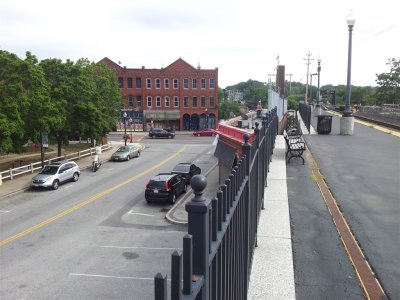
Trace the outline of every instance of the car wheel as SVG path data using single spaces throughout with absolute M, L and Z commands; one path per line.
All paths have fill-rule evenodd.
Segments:
M 74 182 L 78 181 L 79 177 L 79 175 L 76 171 L 73 175 L 72 181 Z
M 130 156 L 128 155 L 126 160 L 129 161 L 130 160 Z
M 200 137 L 200 134 L 197 134 L 198 137 Z
M 171 139 L 172 137 L 173 136 L 169 135 L 168 138 Z
M 215 135 L 215 133 L 212 133 L 213 138 Z
M 187 191 L 187 186 L 185 183 L 184 186 L 183 193 L 186 193 Z
M 57 190 L 59 186 L 59 181 L 58 180 L 54 180 L 52 184 L 52 188 L 53 190 Z
M 152 136 L 152 139 L 156 138 L 154 137 L 156 136 Z
M 140 157 L 140 152 L 138 152 L 137 155 L 137 157 Z
M 174 192 L 172 195 L 171 202 L 173 204 L 175 204 L 176 200 L 176 196 Z
M 150 205 L 151 201 L 147 199 L 146 199 L 145 199 L 147 203 L 149 203 Z

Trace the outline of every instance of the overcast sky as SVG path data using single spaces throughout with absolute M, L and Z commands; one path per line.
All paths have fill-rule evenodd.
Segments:
M 348 30 L 346 20 L 351 8 L 356 19 L 353 33 L 352 72 L 352 85 L 375 85 L 376 74 L 389 71 L 386 63 L 389 58 L 400 59 L 400 2 L 396 0 L 363 1 L 359 0 L 335 1 L 307 0 L 245 0 L 99 0 L 70 0 L 66 1 L 34 0 L 0 0 L 0 49 L 14 53 L 23 59 L 27 50 L 40 59 L 55 58 L 76 60 L 83 57 L 95 62 L 107 57 L 129 68 L 157 68 L 166 67 L 180 57 L 196 68 L 199 63 L 203 69 L 219 68 L 219 86 L 223 88 L 249 79 L 268 82 L 268 74 L 276 74 L 277 56 L 280 64 L 285 65 L 286 74 L 293 74 L 290 80 L 306 82 L 307 67 L 305 58 L 310 50 L 313 59 L 309 73 L 317 72 L 317 58 L 321 57 L 321 86 L 327 84 L 346 84 L 347 78 Z M 316 86 L 316 76 L 312 82 Z

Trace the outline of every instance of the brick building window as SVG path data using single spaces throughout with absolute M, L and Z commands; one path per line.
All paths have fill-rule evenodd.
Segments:
M 161 107 L 161 97 L 160 96 L 156 96 L 156 107 Z
M 147 107 L 152 107 L 152 97 L 151 96 L 147 96 Z
M 206 89 L 206 79 L 201 79 L 201 87 L 202 89 Z
M 189 79 L 185 78 L 183 80 L 183 85 L 184 89 L 189 89 Z
M 147 89 L 151 89 L 152 87 L 152 85 L 151 78 L 147 78 L 146 81 L 146 87 Z
M 213 107 L 211 108 L 215 107 L 215 97 L 214 96 L 210 96 L 209 100 L 210 102 L 210 107 Z
M 123 77 L 118 77 L 118 80 L 119 88 L 123 88 L 124 86 L 124 82 Z
M 133 82 L 131 77 L 129 77 L 128 76 L 127 81 L 128 88 L 132 88 L 133 86 Z
M 189 97 L 188 96 L 184 96 L 184 103 L 183 103 L 185 108 L 188 108 L 189 106 Z
M 201 96 L 201 107 L 206 107 L 206 97 L 205 96 Z
M 179 97 L 178 96 L 174 96 L 174 107 L 179 107 Z
M 156 81 L 156 89 L 161 89 L 161 80 L 157 78 Z
M 192 89 L 197 89 L 197 79 L 193 78 L 192 81 Z
M 178 79 L 173 79 L 173 87 L 174 89 L 178 89 L 179 88 L 179 84 Z
M 136 77 L 136 88 L 141 89 L 142 87 L 142 81 L 140 77 Z
M 142 107 L 142 96 L 141 95 L 137 95 L 136 99 L 137 97 L 137 105 L 138 107 Z
M 197 98 L 195 95 L 192 99 L 192 107 L 197 107 L 198 103 L 197 102 Z
M 128 104 L 130 107 L 134 106 L 134 102 L 133 104 L 134 100 L 134 96 L 133 95 L 129 95 L 128 98 Z
M 212 78 L 210 78 L 209 81 L 209 87 L 210 89 L 214 89 L 215 87 L 215 80 Z
M 164 79 L 164 88 L 166 89 L 170 89 L 170 80 L 168 79 Z
M 164 106 L 166 107 L 170 107 L 170 97 L 169 96 L 165 96 L 164 100 L 165 100 Z

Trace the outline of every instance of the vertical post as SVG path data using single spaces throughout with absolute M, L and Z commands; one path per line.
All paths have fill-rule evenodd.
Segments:
M 209 216 L 209 211 L 211 208 L 211 201 L 203 196 L 204 189 L 206 188 L 207 182 L 206 178 L 202 175 L 194 175 L 191 180 L 191 186 L 195 195 L 191 201 L 187 203 L 185 208 L 188 213 L 188 234 L 192 235 L 193 239 L 193 275 L 202 275 L 204 278 L 203 285 L 200 293 L 201 295 L 199 299 L 205 300 L 209 292 L 210 279 L 209 274 L 209 245 L 210 241 Z
M 250 269 L 250 258 L 251 256 L 249 252 L 252 247 L 250 247 L 251 242 L 250 239 L 251 235 L 250 230 L 251 226 L 250 225 L 251 221 L 250 202 L 251 201 L 250 196 L 251 188 L 249 179 L 250 177 L 251 146 L 248 142 L 250 137 L 251 136 L 247 133 L 243 135 L 244 143 L 242 146 L 242 150 L 244 157 L 245 168 L 245 172 L 244 176 L 247 177 L 247 181 L 246 186 L 243 193 L 244 193 L 245 213 L 245 239 L 246 239 L 244 248 L 245 254 L 245 273 L 243 274 L 244 278 L 245 286 L 245 291 L 249 290 L 248 289 L 248 281 L 250 274 L 249 275 Z
M 347 19 L 348 30 L 349 32 L 348 53 L 347 76 L 346 100 L 345 105 L 345 109 L 342 116 L 340 120 L 340 135 L 353 135 L 354 127 L 354 117 L 352 113 L 350 105 L 351 91 L 351 65 L 352 43 L 352 36 L 353 28 L 355 23 L 355 19 L 351 12 Z
M 155 282 L 154 288 L 155 288 L 154 292 L 155 296 L 155 300 L 166 300 L 168 299 L 167 294 L 167 276 L 163 277 L 161 273 L 157 273 L 155 276 L 154 280 Z

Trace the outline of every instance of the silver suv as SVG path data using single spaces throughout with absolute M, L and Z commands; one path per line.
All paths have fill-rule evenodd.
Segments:
M 80 174 L 80 170 L 78 165 L 72 161 L 58 161 L 60 162 L 55 162 L 45 166 L 37 175 L 32 178 L 32 188 L 41 187 L 50 187 L 55 190 L 58 189 L 59 185 L 64 182 L 68 181 L 72 181 L 76 182 L 79 178 Z

